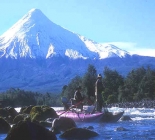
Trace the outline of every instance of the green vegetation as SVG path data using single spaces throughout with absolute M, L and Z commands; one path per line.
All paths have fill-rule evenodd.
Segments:
M 1 101 L 3 101 L 2 104 L 2 106 L 5 106 L 20 107 L 32 105 L 46 105 L 55 107 L 56 106 L 60 106 L 61 102 L 60 95 L 58 95 L 51 93 L 47 93 L 43 94 L 35 92 L 27 91 L 26 91 L 19 89 L 12 88 L 8 90 L 9 91 L 3 92 L 1 93 L 0 96 Z
M 117 72 L 116 70 L 112 70 L 107 67 L 105 67 L 103 71 L 103 78 L 102 78 L 104 89 L 102 93 L 104 102 L 108 104 L 110 103 L 127 102 L 141 101 L 143 99 L 147 99 L 154 100 L 155 98 L 155 70 L 150 69 L 150 67 L 145 68 L 143 67 L 135 69 L 128 73 L 126 77 L 124 77 Z M 95 83 L 97 75 L 95 67 L 91 65 L 89 65 L 87 71 L 83 77 L 76 77 L 70 82 L 68 86 L 66 84 L 64 87 L 61 96 L 65 96 L 69 98 L 74 96 L 74 89 L 79 85 L 83 86 L 82 87 L 82 94 L 84 94 L 88 99 L 92 97 L 94 97 L 95 89 Z
M 104 89 L 102 93 L 103 97 L 105 103 L 109 104 L 110 103 L 127 102 L 140 101 L 143 99 L 149 99 L 154 100 L 155 98 L 155 70 L 154 70 L 149 67 L 146 68 L 142 67 L 135 69 L 134 69 L 128 73 L 125 77 L 119 74 L 116 70 L 112 70 L 107 67 L 105 67 L 102 74 L 103 76 L 102 80 L 103 82 Z M 61 106 L 61 97 L 66 96 L 68 99 L 73 98 L 75 90 L 77 86 L 81 86 L 82 88 L 82 93 L 85 97 L 86 98 L 90 100 L 93 99 L 92 102 L 94 99 L 95 87 L 95 83 L 97 76 L 97 72 L 94 66 L 93 65 L 89 65 L 87 70 L 83 77 L 77 76 L 76 76 L 72 79 L 68 85 L 64 85 L 62 89 L 62 93 L 60 94 L 48 93 L 43 94 L 35 92 L 21 90 L 12 88 L 7 91 L 0 94 L 0 99 L 4 102 L 3 106 L 22 107 L 20 106 L 38 105 L 59 106 Z

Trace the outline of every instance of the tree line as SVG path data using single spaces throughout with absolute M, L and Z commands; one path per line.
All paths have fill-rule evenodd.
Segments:
M 17 88 L 18 89 L 12 88 L 11 88 L 5 92 L 0 93 L 0 99 L 2 108 L 3 107 L 11 106 L 12 107 L 20 107 L 32 105 L 46 105 L 56 107 L 56 106 L 60 106 L 61 104 L 60 95 L 55 94 L 51 93 L 47 93 L 49 92 L 43 94 L 41 93 L 29 91 L 22 90 Z
M 129 102 L 140 101 L 143 99 L 147 99 L 154 100 L 155 98 L 155 70 L 154 70 L 149 67 L 146 68 L 142 67 L 131 70 L 126 76 L 123 76 L 116 71 L 111 69 L 107 67 L 104 67 L 103 72 L 102 74 L 101 72 L 102 78 L 103 87 L 102 95 L 104 102 L 104 103 L 108 104 L 112 103 Z M 3 101 L 3 105 L 6 106 L 18 107 L 32 105 L 47 105 L 55 107 L 58 106 L 62 106 L 61 99 L 61 97 L 66 97 L 69 99 L 73 98 L 76 87 L 81 86 L 82 88 L 82 95 L 91 102 L 86 102 L 89 104 L 93 103 L 95 99 L 95 83 L 97 79 L 97 74 L 98 74 L 96 69 L 93 65 L 89 65 L 86 72 L 83 76 L 78 76 L 78 75 L 73 78 L 68 85 L 64 85 L 60 94 L 48 93 L 41 93 L 29 91 L 27 91 L 19 89 L 11 88 L 5 92 L 0 93 L 0 101 Z
M 149 67 L 146 68 L 142 67 L 134 69 L 132 69 L 125 77 L 120 74 L 115 70 L 111 70 L 110 68 L 106 67 L 105 67 L 102 74 L 103 75 L 102 79 L 103 87 L 102 95 L 104 102 L 104 103 L 108 104 L 112 103 L 129 102 L 141 101 L 143 99 L 147 99 L 154 100 L 155 98 L 155 70 L 154 70 Z M 65 96 L 68 98 L 72 98 L 74 94 L 75 89 L 78 85 L 82 86 L 82 94 L 86 96 L 89 99 L 94 98 L 95 94 L 95 84 L 97 77 L 97 73 L 96 69 L 93 65 L 89 65 L 87 71 L 84 75 L 83 77 L 77 76 L 73 78 L 69 84 L 64 86 L 62 91 L 61 96 Z

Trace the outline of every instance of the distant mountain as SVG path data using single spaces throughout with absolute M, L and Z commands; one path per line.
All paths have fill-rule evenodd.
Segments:
M 111 44 L 105 45 L 95 42 L 80 35 L 67 30 L 60 26 L 55 24 L 51 21 L 38 9 L 32 9 L 22 18 L 8 30 L 4 34 L 0 36 L 0 91 L 3 91 L 11 87 L 43 92 L 60 92 L 63 85 L 68 84 L 72 78 L 78 75 L 83 75 L 86 71 L 88 64 L 93 64 L 96 68 L 98 72 L 102 73 L 105 66 L 107 66 L 110 68 L 115 69 L 125 75 L 127 72 L 136 67 L 143 66 L 148 66 L 155 67 L 154 63 L 155 58 L 138 56 L 139 55 L 132 55 L 126 51 L 122 50 L 115 46 Z
M 40 10 L 36 9 L 31 9 L 28 13 L 1 36 L 0 37 L 0 57 L 4 57 L 8 58 L 8 57 L 17 59 L 18 58 L 36 58 L 40 57 L 45 58 L 50 58 L 56 56 L 62 56 L 62 57 L 66 56 L 73 59 L 81 58 L 84 59 L 100 59 L 112 57 L 123 57 L 127 55 L 129 55 L 129 53 L 118 48 L 112 45 L 105 46 L 85 38 L 85 37 L 76 34 L 65 29 L 60 26 L 55 24 L 46 17 Z

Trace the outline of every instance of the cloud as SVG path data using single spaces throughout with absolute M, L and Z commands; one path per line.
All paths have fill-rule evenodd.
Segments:
M 123 50 L 124 50 L 132 54 L 136 54 L 144 56 L 150 56 L 155 57 L 155 49 L 153 49 L 149 47 L 143 47 L 145 46 L 142 47 L 137 44 L 138 43 L 128 42 L 109 42 L 105 43 L 101 43 L 104 44 L 112 44 Z
M 141 55 L 144 56 L 150 56 L 155 57 L 155 49 L 153 49 L 141 48 L 143 49 L 139 49 L 131 50 L 130 53 L 135 54 Z

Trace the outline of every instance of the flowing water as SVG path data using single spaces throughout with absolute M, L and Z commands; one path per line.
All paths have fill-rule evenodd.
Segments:
M 119 120 L 118 122 L 114 123 L 77 123 L 77 126 L 81 128 L 86 127 L 93 126 L 93 131 L 97 132 L 100 135 L 89 140 L 155 140 L 155 109 L 151 108 L 125 108 L 127 109 L 114 107 L 113 108 L 109 108 L 108 110 L 113 112 L 122 111 L 124 110 L 125 111 L 124 115 L 128 115 L 133 120 L 131 121 L 123 121 Z M 4 140 L 6 136 L 6 134 L 0 134 L 0 140 Z M 116 128 L 120 128 L 118 127 L 122 127 L 126 130 L 120 131 L 116 131 Z M 59 137 L 59 135 L 57 135 L 58 140 L 62 140 Z M 54 109 L 58 109 L 60 108 L 56 108 Z

